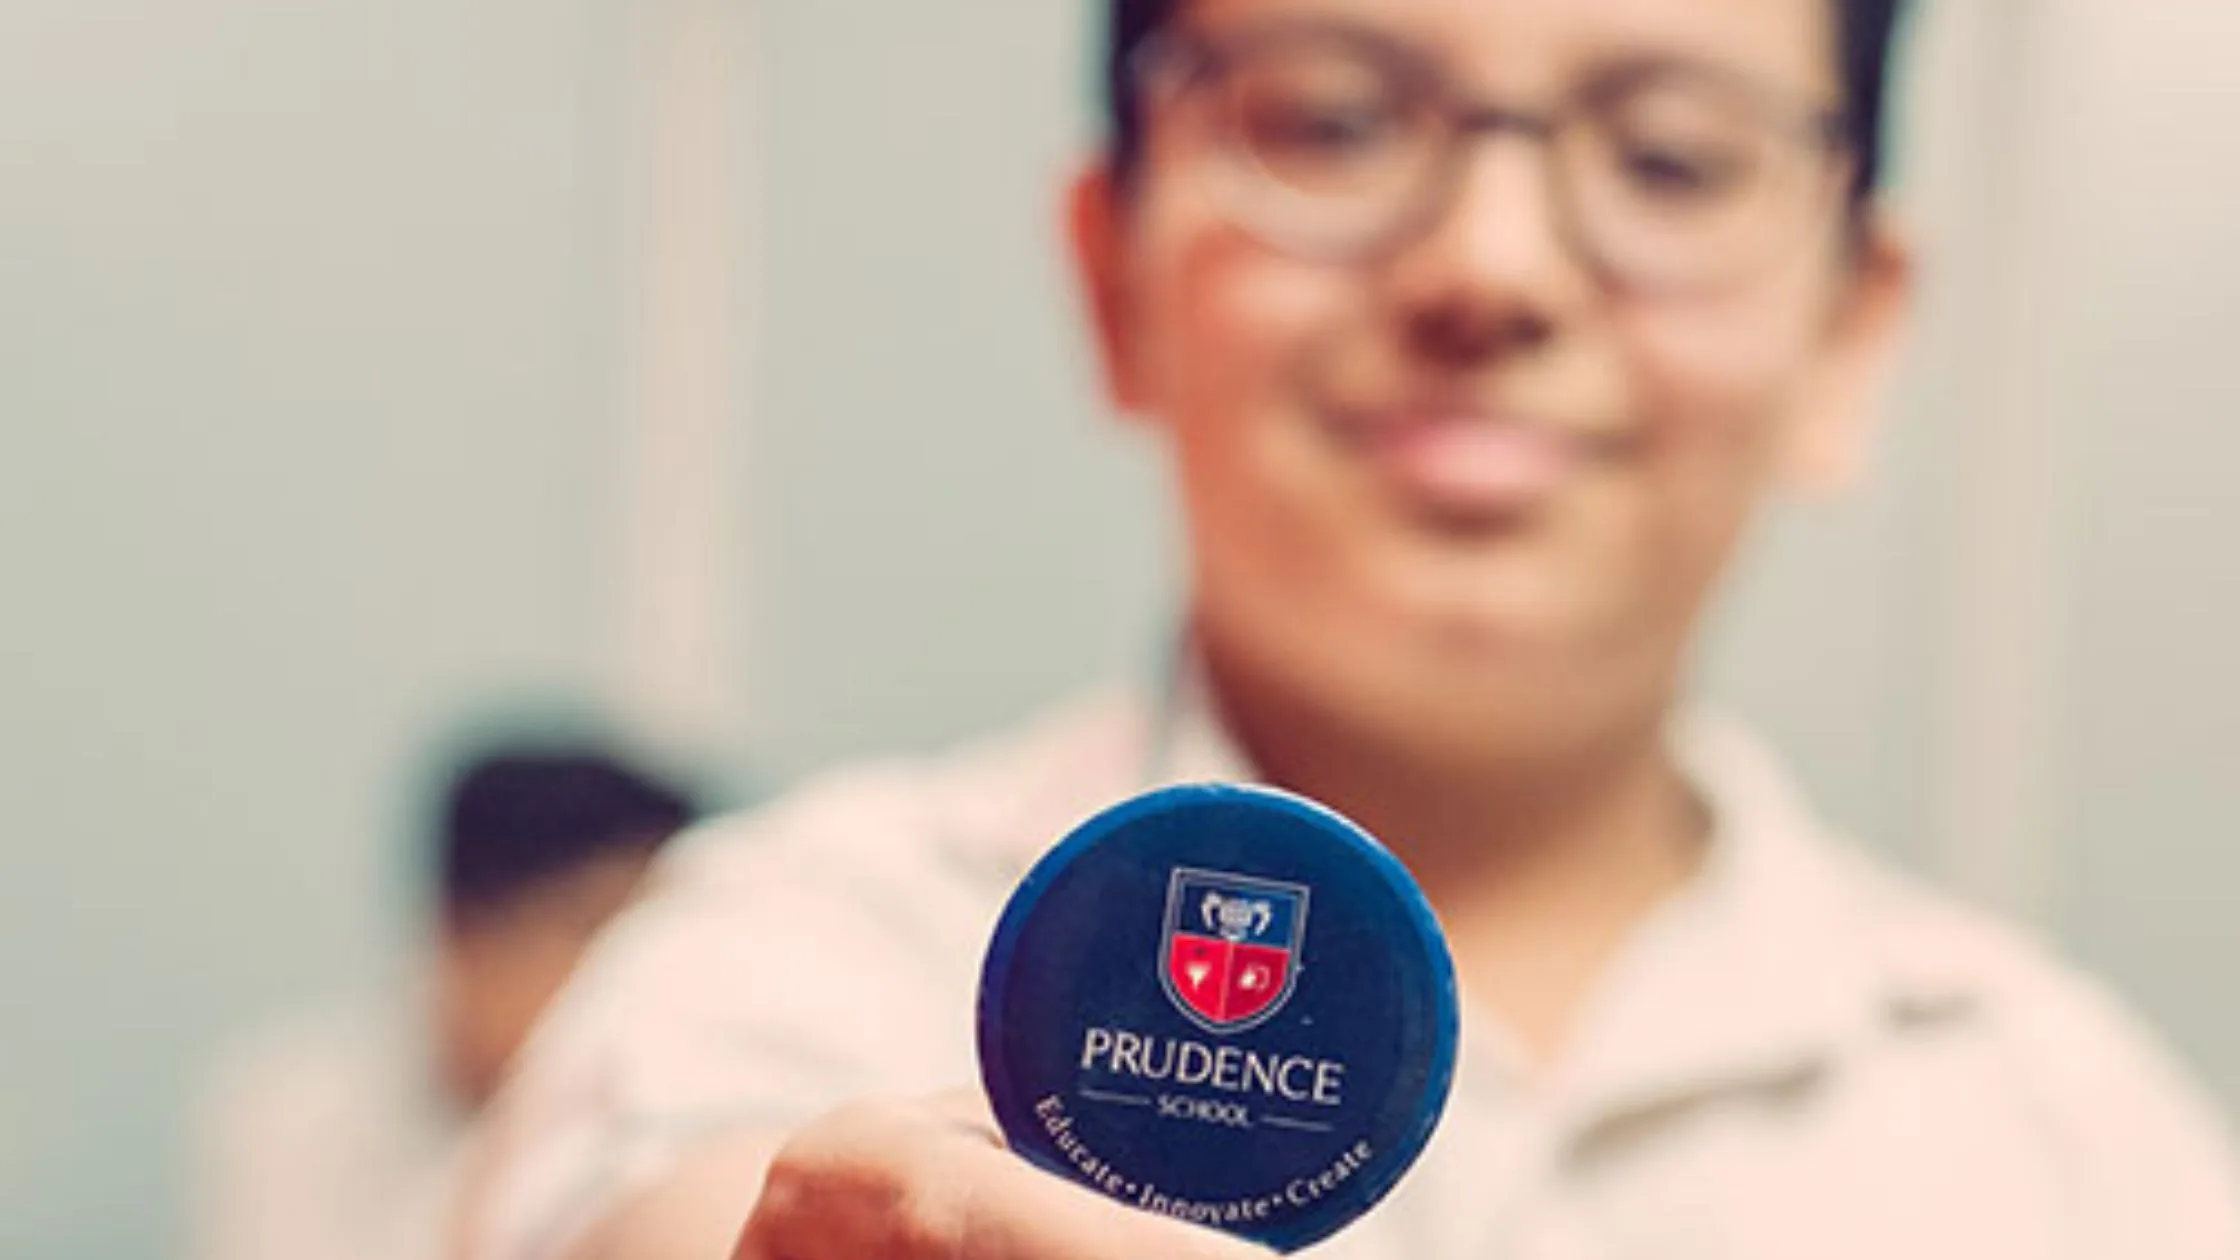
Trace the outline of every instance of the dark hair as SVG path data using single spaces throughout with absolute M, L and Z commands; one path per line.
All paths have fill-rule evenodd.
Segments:
M 1879 186 L 1885 169 L 1888 69 L 1897 26 L 1907 0 L 1833 0 L 1839 11 L 1839 56 L 1844 84 L 1844 110 L 1858 164 L 1855 196 L 1863 200 Z M 1139 162 L 1142 144 L 1142 119 L 1129 63 L 1139 47 L 1172 19 L 1182 0 L 1112 0 L 1110 33 L 1105 62 L 1105 102 L 1109 117 L 1111 154 L 1115 169 L 1124 175 Z
M 455 919 L 506 905 L 537 885 L 567 874 L 611 853 L 650 852 L 697 818 L 697 808 L 686 792 L 601 751 L 506 748 L 478 754 L 455 770 L 441 799 L 435 824 L 436 871 L 442 908 Z

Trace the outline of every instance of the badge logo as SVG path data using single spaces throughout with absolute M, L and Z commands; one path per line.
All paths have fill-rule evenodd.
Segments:
M 1323 806 L 1270 788 L 1188 784 L 1127 801 L 1081 824 L 1031 869 L 1005 907 L 983 965 L 976 1027 L 983 1084 L 1011 1150 L 1045 1171 L 1137 1209 L 1238 1234 L 1285 1253 L 1311 1246 L 1344 1228 L 1389 1194 L 1425 1148 L 1448 1096 L 1460 1037 L 1454 971 L 1436 918 L 1406 869 L 1368 833 Z M 1316 953 L 1306 953 L 1310 889 Z
M 1184 1015 L 1208 1032 L 1223 1036 L 1247 1031 L 1274 1017 L 1291 997 L 1297 984 L 1309 896 L 1305 886 L 1222 873 L 1176 868 L 1171 875 L 1162 945 L 1161 979 L 1169 997 Z

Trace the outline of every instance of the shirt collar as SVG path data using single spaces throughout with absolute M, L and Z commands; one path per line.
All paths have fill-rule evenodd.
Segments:
M 1607 974 L 1579 1024 L 1569 1059 L 1556 1070 L 1557 1095 L 1575 1123 L 1589 1127 L 1696 1097 L 1805 1079 L 1867 1043 L 1881 1024 L 1886 996 L 1862 899 L 1870 874 L 1828 835 L 1770 756 L 1738 727 L 1699 713 L 1674 724 L 1674 752 L 1713 816 L 1712 844 L 1699 876 L 1646 922 Z

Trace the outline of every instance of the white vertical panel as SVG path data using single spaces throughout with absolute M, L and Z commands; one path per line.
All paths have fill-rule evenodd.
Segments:
M 746 73 L 751 40 L 744 0 L 652 0 L 625 8 L 631 23 L 624 153 L 626 364 L 622 419 L 620 547 L 613 608 L 617 626 L 613 670 L 617 706 L 637 734 L 661 747 L 698 753 L 735 748 L 744 731 L 742 586 L 748 581 L 746 516 L 735 504 L 745 450 L 739 431 L 745 415 L 751 192 Z
M 2240 35 L 2240 6 L 2229 0 L 2053 0 L 2039 20 L 2056 24 L 2044 55 L 2061 90 L 2045 94 L 2045 165 L 2059 180 L 2047 193 L 2042 422 L 2065 452 L 2062 552 L 2068 638 L 2061 663 L 2059 797 L 2062 808 L 2060 925 L 2073 947 L 2151 1013 L 2232 1098 L 2240 1098 L 2240 1010 L 2224 999 L 2240 944 L 2234 889 L 2240 882 L 2240 795 L 2233 788 L 2240 757 L 2240 557 L 2233 469 L 2240 466 L 2240 380 L 2232 355 L 2240 324 L 2240 253 L 2232 246 L 2240 212 L 2240 84 L 2228 64 Z
M 2057 896 L 2053 786 L 2062 612 L 2058 545 L 2063 456 L 2044 426 L 2038 391 L 2045 342 L 2039 324 L 2048 240 L 2043 212 L 2053 133 L 2040 7 L 2004 2 L 1939 6 L 1925 17 L 1935 37 L 1922 39 L 1914 149 L 1921 170 L 1912 211 L 1926 227 L 1924 300 L 1931 317 L 1916 355 L 1933 389 L 1915 421 L 1939 425 L 1951 465 L 1941 478 L 1944 545 L 1933 602 L 1938 620 L 1929 657 L 1936 680 L 1930 715 L 1931 862 L 1945 879 L 1983 900 L 2026 915 L 2046 915 Z

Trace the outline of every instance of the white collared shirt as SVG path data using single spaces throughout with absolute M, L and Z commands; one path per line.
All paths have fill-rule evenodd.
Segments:
M 2025 938 L 1890 875 L 1825 833 L 1752 740 L 1715 722 L 1689 721 L 1673 738 L 1716 822 L 1710 860 L 1698 879 L 1641 927 L 1602 981 L 1564 1058 L 1528 1077 L 1489 1014 L 1466 1011 L 1463 1061 L 1445 1122 L 1419 1166 L 1372 1216 L 1311 1254 L 1346 1260 L 2240 1260 L 2240 1197 L 2219 1122 L 2177 1069 L 2115 1004 Z M 676 849 L 649 901 L 610 934 L 532 1049 L 474 1260 L 546 1260 L 697 1139 L 736 1125 L 783 1132 L 854 1096 L 935 1093 L 977 1081 L 972 1020 L 978 966 L 998 912 L 1026 867 L 1077 822 L 1157 781 L 1235 780 L 1242 764 L 1200 705 L 1167 724 L 1139 699 L 1109 695 L 1009 739 L 930 761 L 861 769 L 816 782 L 770 810 L 705 829 Z
M 185 1251 L 200 1260 L 434 1260 L 443 1255 L 470 1121 L 448 1100 L 436 1076 L 432 1041 L 413 1003 L 393 997 L 306 1014 L 255 1034 L 224 1055 L 202 1106 L 194 1160 L 193 1240 Z

